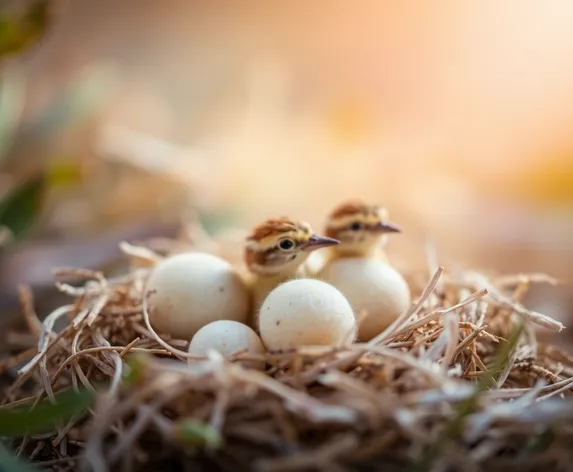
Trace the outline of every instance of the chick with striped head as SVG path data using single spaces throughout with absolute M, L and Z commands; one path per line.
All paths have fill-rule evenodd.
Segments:
M 359 200 L 353 200 L 344 203 L 335 208 L 328 217 L 325 227 L 325 235 L 340 240 L 341 244 L 331 250 L 334 257 L 376 257 L 385 258 L 383 250 L 389 234 L 402 232 L 401 228 L 389 220 L 389 214 L 387 209 L 379 205 L 366 203 Z
M 386 257 L 384 249 L 389 233 L 401 233 L 401 228 L 390 221 L 388 212 L 384 207 L 359 200 L 352 200 L 340 204 L 328 216 L 325 228 L 325 234 L 340 241 L 339 245 L 330 249 L 330 253 L 324 265 L 318 272 L 318 277 L 339 289 L 349 300 L 358 319 L 359 325 L 359 339 L 364 342 L 374 337 L 410 306 L 410 293 L 408 285 L 400 273 L 393 268 Z
M 284 217 L 266 220 L 254 228 L 246 240 L 244 255 L 246 265 L 252 276 L 251 285 L 253 293 L 254 310 L 256 314 L 269 292 L 280 284 L 288 280 L 306 275 L 304 264 L 310 253 L 319 249 L 334 246 L 339 243 L 336 239 L 317 235 L 308 223 Z

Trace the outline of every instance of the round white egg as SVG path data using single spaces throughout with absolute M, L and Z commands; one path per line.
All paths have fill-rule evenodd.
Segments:
M 346 296 L 359 320 L 358 336 L 361 341 L 368 341 L 380 333 L 389 325 L 403 312 L 409 308 L 411 301 L 409 288 L 403 277 L 389 264 L 373 258 L 343 258 L 332 261 L 320 272 L 320 279 L 330 283 L 337 288 Z
M 204 356 L 210 348 L 219 352 L 223 355 L 231 355 L 243 351 L 253 354 L 261 354 L 265 353 L 265 349 L 258 335 L 249 327 L 242 323 L 229 320 L 219 320 L 210 323 L 198 330 L 191 340 L 188 352 L 193 355 Z M 261 370 L 265 369 L 265 361 L 248 360 L 238 361 L 246 367 Z M 192 364 L 194 359 L 189 359 L 188 363 Z
M 167 333 L 176 338 L 190 338 L 205 325 L 218 320 L 232 320 L 245 323 L 250 307 L 250 297 L 247 287 L 239 275 L 229 263 L 211 254 L 197 252 L 180 254 L 173 256 L 162 261 L 154 268 L 147 282 L 147 290 L 150 322 L 155 330 L 162 333 Z
M 331 345 L 336 346 L 348 341 L 353 341 L 356 331 L 356 322 L 351 306 L 345 297 L 335 288 L 330 284 L 314 279 L 303 279 L 293 280 L 283 283 L 270 292 L 262 304 L 259 314 L 259 330 L 263 342 L 269 350 L 282 350 L 311 345 Z

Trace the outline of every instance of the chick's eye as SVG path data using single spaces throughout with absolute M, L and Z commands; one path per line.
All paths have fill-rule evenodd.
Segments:
M 353 231 L 357 231 L 361 229 L 361 224 L 357 222 L 350 224 L 350 229 Z
M 289 250 L 293 248 L 294 246 L 294 242 L 290 239 L 283 239 L 278 244 L 280 249 L 285 250 Z

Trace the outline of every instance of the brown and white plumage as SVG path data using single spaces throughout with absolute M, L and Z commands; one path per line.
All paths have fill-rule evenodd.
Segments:
M 337 245 L 338 241 L 333 238 L 318 236 L 307 223 L 284 217 L 265 220 L 254 228 L 246 240 L 244 255 L 246 265 L 252 275 L 251 286 L 253 291 L 254 311 L 257 312 L 268 293 L 281 283 L 290 279 L 306 275 L 303 266 L 310 253 L 318 249 Z
M 310 256 L 306 264 L 309 274 L 317 276 L 330 260 L 342 257 L 375 257 L 382 260 L 386 260 L 383 247 L 386 242 L 388 233 L 394 233 L 402 231 L 399 227 L 388 220 L 388 211 L 382 206 L 366 203 L 360 200 L 348 200 L 339 205 L 328 215 L 324 230 L 326 236 L 339 240 L 340 244 L 335 247 L 330 248 L 328 252 L 315 253 Z
M 338 257 L 355 256 L 368 257 L 372 256 L 385 257 L 382 249 L 387 240 L 388 234 L 401 232 L 401 228 L 390 221 L 387 209 L 379 205 L 366 203 L 360 200 L 352 200 L 343 203 L 336 207 L 329 215 L 324 230 L 327 236 L 340 240 L 341 244 L 330 253 Z
M 358 200 L 343 202 L 333 210 L 328 217 L 325 228 L 325 234 L 340 241 L 338 246 L 331 248 L 324 264 L 317 272 L 318 277 L 336 287 L 348 298 L 357 316 L 366 316 L 360 321 L 359 336 L 362 341 L 371 339 L 395 319 L 410 303 L 410 294 L 408 286 L 402 277 L 389 263 L 384 252 L 384 247 L 388 234 L 401 232 L 400 228 L 388 220 L 388 211 L 382 206 L 368 203 Z

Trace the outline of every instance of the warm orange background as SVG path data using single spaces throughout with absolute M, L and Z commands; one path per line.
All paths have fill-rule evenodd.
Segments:
M 26 76 L 28 91 L 25 118 L 32 121 L 51 100 L 81 79 L 93 80 L 100 93 L 91 117 L 69 126 L 12 156 L 13 171 L 37 159 L 82 159 L 88 176 L 74 199 L 62 200 L 53 211 L 53 223 L 75 234 L 156 213 L 168 219 L 185 208 L 185 183 L 196 191 L 193 198 L 204 210 L 238 209 L 238 224 L 247 226 L 266 216 L 290 214 L 320 226 L 324 213 L 341 199 L 357 196 L 387 204 L 394 219 L 408 230 L 391 241 L 390 249 L 396 259 L 425 264 L 424 241 L 432 238 L 445 262 L 449 256 L 464 264 L 501 271 L 545 271 L 573 281 L 573 14 L 573 2 L 543 2 L 526 0 L 466 2 L 454 1 L 328 1 L 302 2 L 153 0 L 68 2 L 42 45 L 14 64 Z M 564 319 L 573 304 L 568 289 L 555 289 L 550 303 L 533 298 L 534 307 Z M 168 177 L 135 169 L 124 160 L 149 160 Z M 161 146 L 147 143 L 150 138 L 164 140 Z M 143 135 L 124 135 L 125 128 Z

